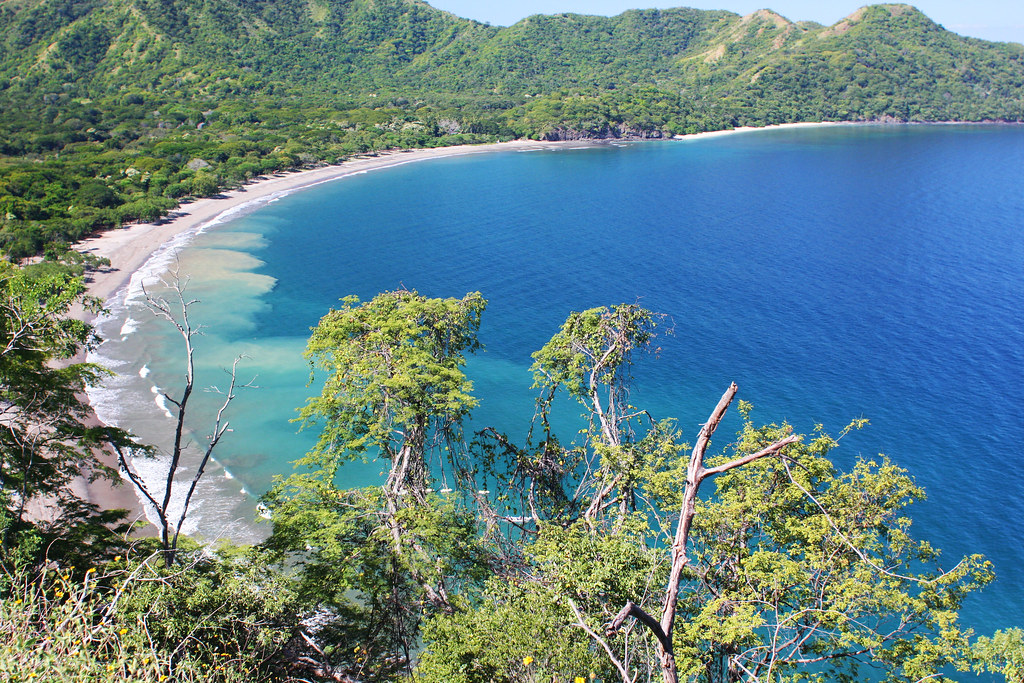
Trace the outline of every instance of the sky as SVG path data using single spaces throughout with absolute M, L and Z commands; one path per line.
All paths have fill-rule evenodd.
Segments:
M 685 6 L 701 9 L 724 9 L 744 15 L 762 8 L 771 9 L 793 21 L 810 20 L 826 25 L 835 23 L 865 4 L 876 4 L 862 0 L 689 0 L 666 1 L 650 0 L 425 0 L 431 5 L 462 17 L 504 26 L 510 25 L 529 15 L 570 12 L 611 16 L 632 8 L 663 8 Z M 948 30 L 964 35 L 991 40 L 1024 43 L 1024 2 L 1017 0 L 919 0 L 909 2 Z

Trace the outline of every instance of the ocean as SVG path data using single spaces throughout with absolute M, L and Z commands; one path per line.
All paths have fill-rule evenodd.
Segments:
M 1024 515 L 1024 176 L 1024 127 L 995 125 L 860 125 L 771 130 L 677 141 L 602 144 L 574 150 L 508 152 L 440 159 L 353 176 L 287 196 L 181 240 L 142 270 L 97 325 L 105 343 L 91 356 L 118 374 L 90 395 L 101 418 L 129 428 L 144 440 L 164 445 L 172 430 L 164 392 L 181 386 L 184 367 L 180 336 L 141 307 L 141 282 L 152 288 L 169 267 L 188 280 L 192 319 L 205 327 L 196 340 L 199 386 L 224 386 L 233 357 L 244 355 L 238 377 L 260 387 L 242 391 L 229 410 L 230 429 L 201 485 L 187 531 L 208 538 L 257 539 L 266 533 L 255 500 L 311 446 L 316 436 L 291 421 L 304 401 L 319 390 L 302 353 L 311 326 L 346 294 L 368 299 L 378 292 L 403 287 L 437 298 L 479 291 L 490 301 L 480 333 L 485 348 L 467 364 L 481 402 L 473 423 L 522 433 L 533 414 L 529 355 L 548 340 L 570 311 L 632 301 L 669 316 L 671 332 L 656 339 L 660 353 L 638 359 L 632 402 L 660 417 L 676 417 L 691 440 L 729 383 L 736 381 L 759 422 L 789 422 L 801 433 L 821 424 L 834 434 L 854 418 L 867 417 L 871 426 L 846 437 L 832 456 L 841 467 L 882 452 L 909 471 L 930 497 L 911 509 L 916 535 L 943 549 L 947 569 L 966 553 L 984 553 L 994 564 L 999 579 L 967 602 L 961 617 L 982 635 L 1024 622 L 1024 552 L 1018 527 Z M 206 391 L 195 396 L 193 433 L 207 435 L 220 395 Z M 381 482 L 379 465 L 357 463 L 344 472 L 353 487 Z M 740 424 L 734 413 L 716 442 L 724 445 Z

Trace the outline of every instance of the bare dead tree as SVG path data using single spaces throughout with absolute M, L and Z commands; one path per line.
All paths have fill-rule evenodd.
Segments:
M 238 388 L 254 387 L 253 380 L 241 385 L 237 384 L 237 366 L 243 356 L 236 357 L 229 372 L 230 380 L 226 391 L 210 388 L 224 397 L 214 417 L 212 430 L 206 438 L 201 457 L 182 500 L 180 514 L 175 522 L 172 516 L 172 502 L 177 476 L 182 464 L 182 457 L 189 444 L 185 442 L 186 420 L 188 405 L 195 386 L 195 370 L 193 337 L 201 333 L 202 325 L 194 326 L 189 317 L 189 309 L 198 299 L 186 299 L 185 292 L 188 282 L 182 281 L 175 272 L 170 280 L 161 282 L 172 292 L 172 301 L 143 289 L 147 306 L 154 315 L 167 321 L 176 329 L 182 338 L 185 354 L 185 378 L 180 397 L 176 398 L 165 392 L 162 396 L 174 406 L 176 412 L 174 434 L 162 497 L 154 494 L 132 464 L 124 449 L 116 448 L 119 466 L 154 509 L 158 518 L 165 566 L 171 567 L 175 561 L 179 537 L 197 486 L 204 473 L 212 454 L 229 427 L 224 415 Z
M 672 637 L 682 572 L 688 564 L 687 547 L 692 522 L 696 512 L 696 503 L 699 487 L 705 479 L 748 464 L 765 457 L 778 454 L 786 447 L 801 440 L 799 436 L 788 436 L 757 452 L 711 468 L 704 467 L 704 458 L 712 437 L 739 389 L 733 382 L 726 391 L 702 428 L 692 451 L 688 466 L 686 483 L 680 515 L 670 553 L 671 567 L 660 622 L 635 603 L 630 600 L 606 627 L 606 636 L 610 637 L 620 630 L 627 619 L 632 617 L 646 626 L 656 637 L 658 644 L 657 649 L 664 683 L 678 683 L 676 662 L 672 642 Z

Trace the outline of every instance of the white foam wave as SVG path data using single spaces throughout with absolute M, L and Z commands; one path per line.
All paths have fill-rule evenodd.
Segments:
M 138 329 L 138 322 L 129 315 L 125 320 L 120 330 L 119 336 L 123 339 L 133 333 Z
M 155 400 L 156 404 L 169 419 L 174 419 L 174 414 L 170 411 L 166 397 L 158 387 L 154 385 L 151 387 L 151 391 L 155 396 Z
M 86 392 L 90 404 L 98 419 L 106 424 L 118 426 L 123 414 L 121 399 L 123 388 L 126 383 L 125 379 L 117 374 L 105 380 L 103 386 L 87 387 Z M 94 358 L 89 362 L 97 362 Z
M 150 372 L 148 365 L 144 365 L 138 372 L 139 377 L 144 379 L 149 376 Z

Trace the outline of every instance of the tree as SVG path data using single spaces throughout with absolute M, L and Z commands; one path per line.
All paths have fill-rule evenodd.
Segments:
M 189 308 L 199 300 L 185 298 L 187 283 L 173 273 L 172 279 L 161 282 L 171 293 L 173 302 L 144 290 L 147 306 L 154 315 L 165 320 L 174 327 L 182 338 L 185 360 L 184 384 L 180 396 L 176 398 L 167 393 L 162 394 L 175 408 L 175 427 L 162 492 L 153 491 L 132 465 L 132 456 L 152 455 L 152 449 L 117 449 L 119 466 L 136 488 L 146 499 L 157 515 L 165 565 L 169 567 L 174 564 L 182 526 L 187 516 L 195 490 L 220 440 L 229 430 L 229 424 L 225 419 L 226 410 L 234 398 L 236 389 L 254 386 L 252 381 L 243 385 L 237 385 L 237 367 L 241 358 L 236 358 L 229 373 L 229 382 L 226 390 L 222 392 L 215 387 L 210 389 L 222 394 L 224 398 L 214 417 L 212 429 L 203 447 L 193 475 L 186 491 L 179 499 L 175 497 L 174 492 L 183 457 L 189 445 L 186 432 L 186 420 L 189 402 L 195 387 L 195 371 L 193 337 L 201 333 L 202 326 L 193 326 L 189 318 Z
M 504 492 L 494 502 L 505 505 L 509 514 L 496 517 L 506 524 L 528 519 L 538 526 L 544 519 L 568 524 L 580 519 L 592 526 L 613 508 L 619 521 L 637 511 L 637 483 L 677 454 L 675 426 L 669 421 L 660 422 L 629 402 L 633 354 L 647 352 L 663 317 L 632 303 L 571 313 L 561 328 L 542 349 L 533 354 L 534 388 L 540 389 L 534 423 L 524 445 L 518 447 L 510 437 L 492 427 L 478 434 L 476 460 L 484 462 L 504 463 L 488 472 L 499 480 L 493 488 Z M 559 437 L 552 427 L 552 415 L 565 392 L 583 409 L 583 427 L 568 440 Z
M 779 439 L 754 453 L 733 459 L 714 467 L 706 468 L 704 464 L 705 455 L 714 433 L 739 389 L 734 382 L 722 397 L 706 423 L 702 426 L 688 464 L 681 509 L 670 551 L 670 573 L 662 606 L 660 621 L 656 621 L 638 604 L 630 600 L 606 628 L 607 635 L 612 636 L 620 629 L 626 618 L 632 616 L 649 628 L 658 640 L 658 655 L 664 683 L 676 683 L 678 677 L 674 648 L 673 635 L 682 573 L 689 563 L 687 552 L 690 532 L 696 512 L 697 496 L 701 483 L 706 479 L 780 453 L 788 446 L 800 442 L 800 437 L 790 435 Z
M 462 423 L 476 402 L 464 373 L 465 353 L 478 349 L 476 334 L 486 301 L 476 292 L 461 298 L 433 299 L 403 290 L 381 294 L 362 304 L 355 296 L 344 299 L 342 307 L 327 314 L 313 331 L 306 353 L 313 367 L 327 372 L 322 392 L 300 411 L 304 425 L 322 427 L 317 446 L 296 464 L 302 470 L 281 483 L 266 499 L 273 512 L 274 532 L 267 545 L 299 567 L 300 595 L 327 610 L 321 643 L 341 641 L 360 643 L 361 655 L 321 648 L 326 669 L 381 676 L 408 668 L 423 614 L 428 611 L 454 612 L 459 602 L 456 589 L 479 580 L 482 565 L 477 522 L 463 497 L 453 490 L 439 495 L 434 489 L 460 485 L 470 491 L 473 473 L 465 457 Z M 384 486 L 342 490 L 338 484 L 340 466 L 354 459 L 376 459 L 386 466 Z
M 471 395 L 472 383 L 463 375 L 464 354 L 480 347 L 476 335 L 486 302 L 478 292 L 459 299 L 430 299 L 408 290 L 383 293 L 361 306 L 357 297 L 346 297 L 342 308 L 328 313 L 314 329 L 305 354 L 313 366 L 329 371 L 321 396 L 311 399 L 300 413 L 306 426 L 322 422 L 323 428 L 316 448 L 303 464 L 316 464 L 333 474 L 344 460 L 381 456 L 391 464 L 384 490 L 392 506 L 404 495 L 421 502 L 433 476 L 462 476 L 467 469 L 459 459 L 462 422 L 477 402 Z M 430 473 L 431 460 L 439 470 Z
M 648 459 L 649 453 L 637 443 L 636 434 L 657 428 L 649 414 L 628 404 L 633 352 L 646 350 L 654 336 L 654 330 L 663 317 L 634 304 L 624 304 L 610 308 L 603 307 L 570 314 L 560 331 L 540 350 L 533 355 L 534 386 L 543 392 L 540 400 L 542 421 L 547 430 L 552 403 L 559 391 L 565 391 L 582 406 L 587 424 L 588 446 L 578 453 L 585 462 L 585 472 L 576 487 L 574 497 L 587 499 L 584 517 L 591 525 L 614 501 L 621 517 L 636 509 L 635 490 L 637 471 Z
M 43 531 L 52 537 L 76 524 L 82 534 L 91 519 L 113 520 L 79 498 L 67 485 L 78 476 L 116 479 L 116 472 L 100 464 L 95 455 L 105 442 L 128 444 L 128 436 L 119 430 L 87 425 L 90 407 L 80 398 L 86 386 L 99 383 L 105 372 L 95 364 L 68 362 L 96 342 L 90 326 L 69 316 L 70 309 L 78 303 L 94 311 L 100 302 L 86 295 L 82 280 L 58 269 L 48 269 L 35 275 L 0 261 L 0 534 L 0 558 L 5 562 L 34 560 L 34 547 Z M 34 521 L 42 524 L 38 528 L 27 518 L 30 504 L 37 507 Z
M 740 403 L 745 422 L 738 438 L 715 456 L 708 455 L 713 435 L 738 390 L 732 384 L 700 431 L 688 459 L 672 421 L 657 422 L 631 407 L 620 415 L 644 415 L 645 430 L 609 430 L 613 405 L 629 405 L 609 396 L 624 396 L 629 359 L 622 351 L 640 349 L 651 342 L 645 311 L 617 308 L 575 313 L 535 359 L 543 389 L 559 383 L 588 409 L 580 443 L 556 439 L 546 419 L 547 393 L 541 399 L 544 434 L 540 449 L 506 447 L 521 462 L 538 463 L 537 452 L 559 467 L 515 467 L 520 487 L 532 491 L 557 487 L 582 494 L 580 505 L 550 507 L 521 526 L 519 562 L 506 565 L 471 608 L 454 615 L 434 614 L 425 627 L 426 648 L 417 672 L 426 680 L 464 681 L 600 678 L 722 681 L 856 680 L 860 666 L 879 668 L 888 681 L 937 680 L 944 665 L 968 666 L 968 631 L 960 630 L 955 617 L 965 596 L 993 578 L 988 563 L 978 556 L 966 557 L 946 572 L 939 567 L 937 549 L 912 539 L 904 508 L 924 495 L 904 471 L 887 461 L 859 461 L 850 473 L 840 472 L 826 456 L 839 442 L 822 433 L 801 438 L 787 424 L 757 427 L 749 420 L 750 406 Z M 713 476 L 718 489 L 707 501 L 698 498 L 699 485 Z M 638 454 L 635 460 L 608 446 L 615 433 L 626 436 L 616 444 Z M 580 638 L 548 637 L 568 629 L 580 634 Z M 636 508 L 617 502 L 627 491 Z
M 207 197 L 215 195 L 220 188 L 220 184 L 216 176 L 204 170 L 199 170 L 186 182 L 191 194 L 197 197 Z

